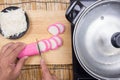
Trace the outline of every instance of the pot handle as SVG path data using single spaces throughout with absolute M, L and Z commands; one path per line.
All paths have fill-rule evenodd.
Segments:
M 75 24 L 75 23 L 82 11 L 86 8 L 80 1 L 81 0 L 77 0 L 75 1 L 71 4 L 70 5 L 67 10 L 65 15 L 67 19 L 67 20 L 73 24 Z

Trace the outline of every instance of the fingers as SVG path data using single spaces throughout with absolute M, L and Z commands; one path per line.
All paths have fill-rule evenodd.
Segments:
M 24 56 L 26 57 L 21 58 L 16 65 L 16 66 L 14 70 L 14 74 L 20 75 L 19 74 L 24 64 L 28 57 L 29 56 Z
M 56 76 L 51 74 L 48 69 L 46 65 L 44 60 L 42 58 L 40 64 L 41 65 L 42 75 L 42 80 L 57 80 Z
M 10 53 L 11 55 L 11 51 L 13 54 L 13 52 L 17 53 L 18 51 L 17 50 L 19 47 L 20 49 L 22 45 L 24 48 L 24 44 L 20 42 L 18 42 L 16 43 L 7 49 L 6 53 Z
M 8 77 L 9 79 L 10 80 L 15 80 L 18 76 L 20 72 L 22 67 L 24 64 L 27 57 L 24 57 L 19 60 L 20 61 L 15 62 L 19 53 L 23 50 L 21 49 L 24 49 L 25 45 L 24 43 L 20 43 L 20 42 L 15 43 L 11 42 L 13 43 L 9 43 L 2 47 L 1 51 L 0 52 L 0 64 L 1 72 L 3 73 L 2 77 L 3 76 L 3 79 L 5 77 L 5 79 L 4 79 L 1 80 L 6 80 Z
M 42 75 L 43 79 L 47 80 L 52 79 L 52 77 L 46 65 L 44 60 L 42 58 L 40 62 L 42 73 L 43 77 Z
M 24 49 L 26 45 L 23 43 L 19 42 L 15 43 L 11 42 L 3 46 L 1 50 L 1 54 L 0 55 L 3 56 L 8 57 L 9 61 L 12 63 L 14 63 L 19 53 Z
M 10 55 L 9 56 L 12 61 L 15 61 L 20 52 L 24 49 L 26 45 L 23 43 L 19 43 L 21 42 L 17 43 L 12 46 L 11 45 L 11 49 L 10 47 L 6 52 L 8 52 L 9 53 L 10 51 Z
M 57 80 L 57 78 L 54 74 L 53 76 L 53 80 Z
M 10 46 L 14 44 L 15 43 L 11 42 L 5 45 L 1 48 L 1 53 L 4 53 L 5 55 L 5 52 Z

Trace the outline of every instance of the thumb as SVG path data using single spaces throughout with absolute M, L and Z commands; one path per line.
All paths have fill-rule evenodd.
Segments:
M 41 59 L 40 62 L 41 68 L 43 72 L 47 72 L 46 71 L 48 72 L 49 71 L 45 62 L 44 59 Z
M 17 74 L 19 74 L 24 64 L 28 57 L 29 56 L 24 56 L 26 57 L 21 58 L 16 65 L 14 73 Z
M 51 76 L 48 68 L 47 67 L 46 63 L 45 63 L 44 59 L 41 59 L 40 63 L 42 72 L 45 78 L 45 75 L 47 77 Z

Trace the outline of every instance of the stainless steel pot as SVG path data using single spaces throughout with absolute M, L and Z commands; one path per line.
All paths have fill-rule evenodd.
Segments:
M 71 24 L 75 26 L 74 32 L 73 35 L 73 43 L 74 49 L 77 59 L 82 67 L 84 68 L 86 72 L 87 72 L 94 77 L 98 79 L 110 79 L 115 80 L 120 79 L 120 0 L 101 0 L 97 1 L 88 7 L 87 8 L 78 0 L 76 0 L 71 4 L 66 13 L 66 17 L 71 23 Z

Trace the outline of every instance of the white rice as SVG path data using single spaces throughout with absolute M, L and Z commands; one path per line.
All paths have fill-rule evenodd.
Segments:
M 26 31 L 27 27 L 26 16 L 25 18 L 25 13 L 20 7 L 19 9 L 13 10 L 8 10 L 8 12 L 7 13 L 1 12 L 0 15 L 0 27 L 2 31 L 2 35 L 3 33 L 4 37 L 9 38 L 11 36 L 15 36 L 13 35 L 17 36 L 21 33 L 25 31 Z

